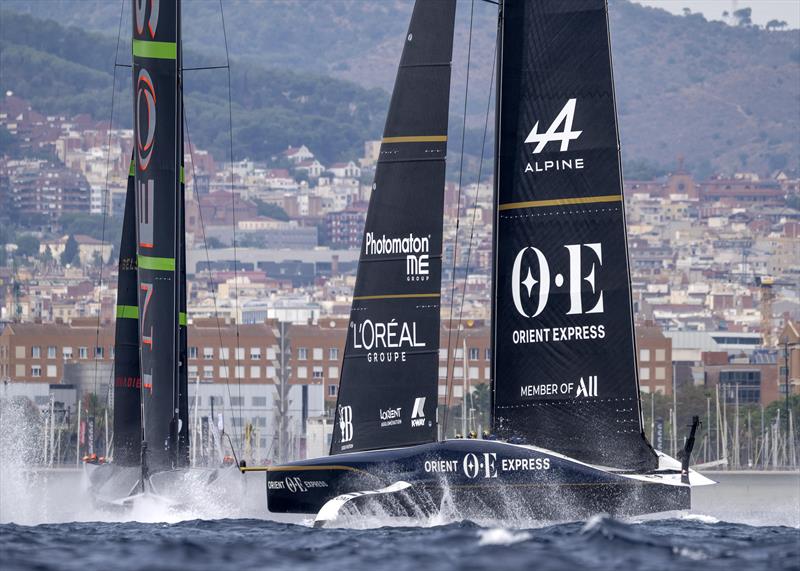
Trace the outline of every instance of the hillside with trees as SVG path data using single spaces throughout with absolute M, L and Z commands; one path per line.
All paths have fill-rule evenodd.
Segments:
M 795 171 L 800 167 L 800 32 L 776 20 L 763 29 L 753 26 L 746 5 L 732 18 L 737 26 L 713 20 L 722 15 L 685 12 L 681 17 L 624 0 L 610 0 L 611 33 L 623 150 L 626 165 L 636 165 L 636 172 L 660 172 L 671 169 L 680 155 L 688 167 L 699 174 L 752 170 L 763 174 L 779 168 Z M 353 150 L 361 144 L 349 138 L 379 134 L 411 8 L 411 0 L 341 0 L 336 2 L 283 0 L 252 2 L 229 0 L 223 3 L 228 42 L 233 61 L 236 140 L 245 155 L 288 136 L 317 144 L 323 157 L 335 155 L 337 149 Z M 77 55 L 85 94 L 99 112 L 109 95 L 101 90 L 101 73 L 109 74 L 122 14 L 120 54 L 129 54 L 130 3 L 120 15 L 120 3 L 91 0 L 5 0 L 4 8 L 50 19 L 57 13 L 60 21 L 83 27 L 69 32 L 69 39 L 39 32 L 35 40 L 48 46 L 14 43 L 31 64 L 42 53 L 61 55 L 90 30 L 105 33 L 104 41 L 92 40 L 95 48 Z M 496 8 L 489 3 L 475 2 L 468 123 L 473 133 L 466 146 L 477 155 L 494 48 Z M 221 6 L 215 2 L 186 2 L 184 30 L 188 65 L 225 64 Z M 198 117 L 191 120 L 217 148 L 225 127 L 214 107 L 225 102 L 224 76 L 218 72 L 196 72 L 186 80 Z M 457 138 L 463 101 L 470 3 L 462 0 L 457 14 L 451 132 Z M 0 22 L 4 43 L 11 27 L 5 14 Z M 67 89 L 65 106 L 81 95 Z M 368 89 L 362 90 L 340 80 L 349 80 Z M 454 151 L 460 142 L 451 137 Z
M 352 82 L 282 69 L 268 70 L 256 65 L 232 62 L 231 84 L 234 151 L 236 159 L 267 160 L 290 145 L 307 144 L 325 162 L 360 156 L 363 150 L 363 141 L 378 136 L 382 127 L 388 96 L 384 90 L 364 88 Z M 0 14 L 0 91 L 11 91 L 26 100 L 40 113 L 66 115 L 87 114 L 98 120 L 108 121 L 110 115 L 112 78 L 116 76 L 114 125 L 118 127 L 131 127 L 129 68 L 118 67 L 115 74 L 115 52 L 119 64 L 130 64 L 130 52 L 122 46 L 116 51 L 116 38 L 62 26 L 54 22 L 5 11 Z M 185 90 L 187 121 L 192 142 L 225 161 L 229 153 L 228 94 L 226 69 L 185 71 Z M 214 62 L 206 56 L 187 52 L 187 67 L 214 66 Z M 6 146 L 11 142 L 0 139 Z

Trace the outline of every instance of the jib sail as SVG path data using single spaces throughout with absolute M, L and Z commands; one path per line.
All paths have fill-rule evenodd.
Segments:
M 518 436 L 528 442 L 588 462 L 619 468 L 642 470 L 656 467 L 657 460 L 642 431 L 634 339 L 620 162 L 606 7 L 605 0 L 504 0 L 501 16 L 499 116 L 495 240 L 493 358 L 495 386 L 493 414 L 495 432 L 505 437 Z
M 114 446 L 114 462 L 119 465 L 128 466 L 138 465 L 141 457 L 141 384 L 139 359 L 138 306 L 137 281 L 136 244 L 135 179 L 134 172 L 135 166 L 132 158 L 128 180 L 118 265 L 118 280 L 114 358 L 114 411 L 113 424 Z
M 340 382 L 331 454 L 414 444 L 436 440 L 436 425 L 443 209 L 449 94 L 455 8 L 455 0 L 433 1 L 417 1 L 408 30 L 386 122 L 365 227 Z
M 167 469 L 178 465 L 178 352 L 180 344 L 179 325 L 179 264 L 177 233 L 180 192 L 179 173 L 181 143 L 179 81 L 180 57 L 179 28 L 179 2 L 156 1 L 133 1 L 133 56 L 135 179 L 136 193 L 139 314 L 144 439 L 147 444 L 147 465 L 152 470 Z

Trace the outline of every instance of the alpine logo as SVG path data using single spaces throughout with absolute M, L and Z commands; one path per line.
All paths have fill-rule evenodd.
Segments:
M 340 438 L 341 443 L 346 443 L 352 441 L 353 437 L 352 410 L 352 406 L 339 406 L 339 425 L 341 440 Z
M 407 281 L 428 281 L 429 275 L 430 236 L 424 237 L 415 236 L 414 232 L 402 237 L 389 237 L 382 235 L 377 239 L 372 231 L 365 234 L 364 249 L 364 254 L 368 256 L 405 255 L 406 259 L 406 269 Z
M 583 377 L 581 377 L 578 385 L 576 397 L 598 397 L 597 386 L 597 375 L 593 376 L 588 376 L 588 381 L 586 384 Z
M 539 121 L 536 122 L 524 142 L 528 144 L 537 144 L 531 154 L 536 155 L 542 153 L 549 143 L 560 143 L 559 152 L 569 151 L 570 142 L 578 139 L 584 131 L 573 131 L 573 123 L 577 99 L 570 98 L 548 128 L 544 133 L 539 133 Z M 526 164 L 524 173 L 546 173 L 554 171 L 582 170 L 585 165 L 582 157 L 563 159 L 549 159 Z
M 416 397 L 413 407 L 411 421 L 411 427 L 423 427 L 425 424 L 425 416 L 424 409 L 426 397 Z
M 539 122 L 537 121 L 525 141 L 525 143 L 538 143 L 532 154 L 538 154 L 542 152 L 548 143 L 555 142 L 560 142 L 560 152 L 568 151 L 570 141 L 575 140 L 582 134 L 582 131 L 573 131 L 572 129 L 577 99 L 573 98 L 568 100 L 557 116 L 551 124 L 545 133 L 540 134 L 538 130 Z M 563 130 L 559 132 L 558 129 L 563 124 Z

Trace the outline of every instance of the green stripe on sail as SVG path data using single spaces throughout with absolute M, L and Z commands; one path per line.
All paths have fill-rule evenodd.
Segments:
M 181 166 L 180 169 L 180 183 L 185 184 L 185 177 L 184 170 L 184 166 Z
M 187 316 L 185 312 L 179 312 L 179 325 L 182 326 L 186 326 L 187 324 Z
M 116 309 L 116 317 L 119 319 L 138 319 L 138 306 L 118 305 Z
M 175 60 L 177 56 L 177 44 L 174 42 L 161 42 L 151 41 L 133 40 L 132 44 L 133 50 L 133 56 L 158 59 L 170 59 Z
M 138 267 L 141 269 L 165 271 L 175 271 L 175 259 L 173 258 L 154 257 L 138 255 Z
M 129 176 L 135 176 L 135 160 L 132 160 L 130 164 L 129 172 Z

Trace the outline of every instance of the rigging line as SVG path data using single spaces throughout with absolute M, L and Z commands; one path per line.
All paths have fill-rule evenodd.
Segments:
M 447 351 L 447 368 L 446 391 L 444 418 L 444 431 L 445 437 L 449 416 L 449 411 L 451 400 L 451 390 L 452 372 L 455 367 L 455 358 L 452 358 L 452 368 L 449 364 L 451 360 L 451 344 L 456 278 L 456 269 L 458 249 L 458 241 L 460 221 L 460 203 L 462 187 L 466 130 L 466 123 L 470 74 L 471 50 L 475 0 L 471 0 L 471 4 L 468 43 L 467 66 L 462 131 L 461 150 L 458 183 L 456 219 L 456 232 L 454 242 L 451 288 Z
M 210 70 L 223 69 L 227 69 L 230 67 L 227 65 L 219 65 L 217 66 L 212 66 L 190 67 L 183 67 L 180 71 L 189 71 Z
M 101 243 L 105 243 L 105 239 L 108 204 L 107 204 L 110 170 L 111 148 L 111 143 L 115 97 L 116 79 L 116 71 L 118 60 L 118 55 L 124 11 L 125 1 L 122 0 L 121 5 L 115 54 L 110 111 L 108 135 L 105 185 L 102 204 L 103 218 L 101 238 Z M 94 357 L 95 362 L 93 380 L 93 393 L 97 396 L 98 374 L 98 349 L 100 346 L 100 333 L 102 310 L 102 301 L 103 269 L 104 263 L 101 252 L 100 261 L 100 268 L 98 288 L 99 304 L 96 328 L 96 333 Z M 93 402 L 93 416 L 96 412 L 96 398 Z
M 222 0 L 219 1 L 226 58 L 229 117 L 230 173 L 230 188 L 232 208 L 232 232 L 234 256 L 234 307 L 235 311 L 234 320 L 236 334 L 235 357 L 236 368 L 234 372 L 235 376 L 239 368 L 239 355 L 240 341 L 239 318 L 238 263 L 236 231 L 237 220 L 236 215 L 236 197 L 234 193 L 233 171 L 234 163 L 232 120 L 232 100 L 231 75 L 229 51 Z M 239 378 L 238 386 L 240 420 L 243 424 L 241 386 L 241 378 Z M 243 439 L 240 445 L 244 446 Z
M 485 119 L 478 173 L 473 204 L 473 209 L 466 263 L 464 279 L 464 287 L 462 291 L 456 335 L 455 347 L 459 347 L 459 342 L 465 301 L 466 285 L 469 274 L 471 255 L 473 246 L 475 223 L 476 221 L 478 196 L 482 174 L 482 170 L 485 153 L 485 147 L 488 130 L 488 122 L 491 109 L 491 105 L 495 74 L 497 42 L 495 40 L 495 48 L 492 60 L 492 67 Z M 474 406 L 472 393 L 470 396 L 470 403 Z M 467 398 L 465 394 L 463 398 Z
M 217 298 L 216 293 L 216 285 L 214 281 L 206 237 L 205 227 L 200 197 L 196 183 L 197 179 L 196 175 L 194 159 L 187 114 L 183 105 L 183 116 L 190 156 L 192 175 L 192 188 L 198 203 L 198 214 L 206 259 L 209 278 L 210 289 L 212 296 L 219 343 L 218 347 L 221 354 L 224 344 L 220 324 Z M 230 369 L 225 380 L 229 403 L 231 402 L 231 395 L 229 379 L 230 377 Z M 230 368 L 230 355 L 226 360 L 229 370 Z M 224 401 L 222 406 L 224 414 L 225 407 Z M 237 427 L 231 422 L 235 431 Z M 235 412 L 234 411 L 231 404 L 231 413 Z M 200 397 L 196 393 L 195 398 Z

